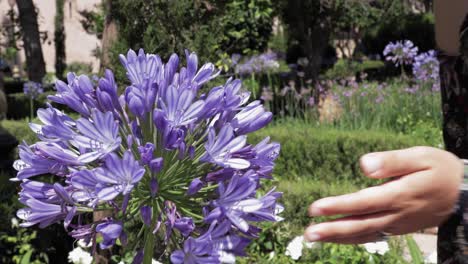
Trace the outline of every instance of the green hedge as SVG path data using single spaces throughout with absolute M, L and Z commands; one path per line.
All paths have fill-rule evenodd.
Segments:
M 359 169 L 358 161 L 360 156 L 369 152 L 396 149 L 419 145 L 428 145 L 425 141 L 408 136 L 401 136 L 388 132 L 368 131 L 364 130 L 346 131 L 330 128 L 318 127 L 300 122 L 277 122 L 255 133 L 249 137 L 250 143 L 258 142 L 268 135 L 275 141 L 281 143 L 281 152 L 274 173 L 282 179 L 293 179 L 304 178 L 316 180 L 334 180 L 341 179 L 352 180 L 356 183 L 361 183 L 362 175 Z M 17 121 L 5 120 L 0 124 L 21 142 L 25 140 L 28 144 L 36 141 L 37 137 L 30 129 L 26 120 Z
M 10 119 L 22 119 L 30 116 L 30 98 L 23 93 L 14 93 L 8 95 L 7 98 L 8 108 L 7 117 Z M 34 108 L 36 112 L 38 108 L 45 108 L 45 103 L 47 96 L 52 93 L 45 93 L 38 96 L 38 98 L 34 100 Z
M 334 180 L 343 179 L 352 180 L 358 183 L 366 183 L 365 179 L 360 172 L 358 161 L 360 156 L 369 152 L 404 148 L 419 145 L 427 145 L 426 142 L 407 136 L 401 136 L 388 132 L 381 132 L 361 130 L 353 131 L 346 131 L 309 125 L 302 122 L 278 122 L 262 130 L 257 132 L 250 137 L 250 142 L 254 143 L 259 141 L 266 136 L 270 136 L 272 140 L 281 143 L 281 152 L 276 165 L 275 172 L 281 179 L 293 179 L 304 178 L 316 180 Z
M 25 141 L 29 144 L 33 143 L 37 141 L 37 137 L 35 133 L 29 128 L 29 121 L 25 119 L 23 120 L 4 120 L 0 122 L 0 126 L 1 126 L 14 136 L 15 136 L 20 143 L 24 141 Z M 37 119 L 32 121 L 35 122 L 40 123 Z

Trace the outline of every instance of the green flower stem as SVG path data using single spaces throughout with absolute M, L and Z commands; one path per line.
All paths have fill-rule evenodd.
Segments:
M 144 255 L 143 264 L 151 264 L 152 262 L 153 253 L 154 247 L 154 240 L 155 236 L 154 236 L 150 227 L 145 227 L 145 238 L 144 251 Z
M 31 95 L 30 98 L 30 120 L 28 121 L 32 122 L 32 120 L 34 117 L 34 101 Z
M 157 201 L 153 200 L 152 206 L 153 210 L 153 219 L 152 223 L 150 227 L 145 226 L 145 230 L 144 255 L 143 264 L 151 264 L 152 262 L 155 244 L 155 236 L 153 233 L 153 228 L 155 227 L 157 220 L 157 215 L 162 211 L 161 207 Z

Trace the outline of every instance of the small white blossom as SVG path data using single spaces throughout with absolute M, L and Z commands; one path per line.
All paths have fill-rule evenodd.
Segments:
M 76 247 L 75 249 L 70 252 L 69 251 L 68 259 L 70 263 L 77 264 L 91 264 L 93 260 L 92 256 L 87 252 L 85 251 L 80 247 Z
M 19 223 L 17 218 L 13 217 L 11 220 L 11 224 L 12 228 L 15 228 L 19 226 Z
M 88 248 L 92 246 L 91 240 L 87 245 L 84 239 L 81 239 L 77 241 L 79 247 L 84 248 Z
M 363 245 L 367 252 L 374 254 L 384 255 L 385 253 L 389 251 L 389 246 L 387 242 L 383 241 L 378 241 L 380 242 L 374 242 L 363 244 Z
M 271 259 L 272 261 L 275 256 L 275 252 L 273 251 L 272 250 L 269 254 L 268 260 L 269 259 L 270 261 Z
M 297 236 L 288 244 L 285 255 L 290 257 L 294 260 L 298 260 L 302 255 L 302 253 L 304 245 L 308 248 L 312 248 L 315 243 L 314 242 L 310 242 L 304 243 L 304 238 L 303 236 Z

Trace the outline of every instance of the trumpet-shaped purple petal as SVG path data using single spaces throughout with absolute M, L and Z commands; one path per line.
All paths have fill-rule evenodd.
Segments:
M 162 75 L 164 72 L 162 68 L 162 62 L 159 56 L 152 54 L 145 54 L 143 49 L 139 49 L 138 56 L 133 50 L 129 50 L 126 57 L 124 55 L 120 55 L 120 61 L 127 71 L 127 76 L 133 85 L 143 85 L 145 81 L 149 81 L 150 84 L 157 82 L 158 83 L 163 78 Z
M 121 143 L 121 139 L 118 135 L 119 124 L 115 120 L 112 113 L 110 112 L 103 113 L 96 110 L 92 112 L 91 120 L 83 118 L 81 118 L 76 122 L 78 131 L 81 133 L 75 136 L 73 142 L 77 147 L 88 150 L 87 152 L 79 157 L 79 161 L 87 163 L 103 157 L 112 152 L 119 147 Z
M 103 240 L 100 244 L 101 249 L 105 249 L 110 247 L 114 245 L 116 240 L 120 237 L 123 231 L 123 227 L 121 222 L 115 221 L 109 221 L 97 225 L 96 228 L 96 232 L 100 233 L 102 235 L 103 239 Z
M 57 81 L 55 86 L 57 90 L 58 94 L 48 96 L 48 99 L 52 101 L 57 103 L 66 105 L 83 116 L 85 117 L 89 117 L 92 109 L 97 107 L 97 102 L 94 95 L 94 89 L 93 85 L 91 81 L 87 76 L 83 75 L 76 77 L 76 75 L 70 72 L 67 76 L 68 84 L 61 81 Z
M 209 264 L 221 263 L 219 259 L 219 255 L 214 249 L 209 239 L 202 240 L 189 237 L 185 242 L 182 250 L 178 250 L 174 251 L 171 255 L 171 262 L 174 264 Z
M 65 219 L 70 213 L 74 213 L 71 206 L 64 206 L 57 204 L 47 203 L 32 198 L 25 201 L 25 203 L 28 208 L 20 209 L 17 213 L 17 217 L 25 221 L 20 225 L 24 227 L 28 227 L 37 224 L 39 224 L 40 229 Z
M 244 159 L 235 157 L 235 153 L 243 149 L 246 144 L 246 136 L 241 136 L 235 137 L 232 127 L 227 123 L 221 130 L 216 137 L 214 129 L 210 129 L 208 136 L 208 141 L 205 145 L 206 153 L 202 156 L 200 160 L 206 162 L 210 162 L 218 165 L 224 167 L 238 169 L 245 169 L 250 167 L 250 162 Z
M 236 134 L 240 135 L 250 133 L 262 128 L 272 121 L 272 112 L 266 112 L 263 106 L 260 101 L 254 101 L 248 105 L 236 115 L 233 119 L 231 123 L 235 130 Z
M 105 161 L 105 168 L 98 168 L 95 172 L 97 180 L 102 186 L 98 193 L 98 197 L 100 200 L 109 201 L 114 199 L 118 194 L 128 195 L 131 191 L 144 175 L 145 171 L 134 158 L 130 151 L 126 151 L 122 159 L 121 159 L 114 153 L 109 154 Z

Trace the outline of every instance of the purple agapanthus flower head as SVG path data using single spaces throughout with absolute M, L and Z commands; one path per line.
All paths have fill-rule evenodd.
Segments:
M 259 55 L 255 55 L 248 58 L 244 59 L 242 63 L 239 63 L 240 58 L 236 60 L 235 69 L 235 73 L 242 75 L 246 75 L 258 73 L 263 73 L 278 70 L 280 66 L 278 61 L 278 57 L 276 53 L 271 52 L 267 52 Z
M 79 115 L 66 113 L 48 103 L 47 108 L 38 110 L 39 123 L 31 123 L 30 127 L 37 135 L 38 141 L 30 145 L 24 143 L 18 147 L 20 159 L 13 163 L 18 175 L 12 180 L 20 182 L 19 201 L 25 206 L 16 213 L 23 221 L 22 226 L 38 225 L 44 227 L 56 223 L 62 223 L 72 237 L 84 240 L 103 249 L 119 246 L 128 251 L 138 250 L 134 262 L 141 263 L 155 257 L 163 263 L 232 263 L 236 256 L 244 256 L 246 247 L 260 232 L 258 221 L 278 221 L 280 193 L 273 190 L 263 195 L 259 194 L 264 181 L 272 179 L 272 171 L 280 149 L 279 144 L 266 139 L 255 145 L 248 143 L 248 134 L 264 127 L 272 120 L 272 113 L 268 112 L 259 101 L 250 101 L 250 94 L 242 89 L 242 81 L 230 78 L 223 85 L 210 87 L 210 81 L 220 74 L 212 62 L 200 65 L 196 54 L 186 50 L 184 60 L 174 53 L 165 62 L 157 55 L 131 50 L 125 55 L 119 56 L 128 78 L 127 87 L 119 87 L 111 70 L 106 70 L 103 77 L 99 79 L 68 73 L 66 82 L 56 81 L 56 94 L 48 97 L 51 101 L 65 106 Z M 274 54 L 258 55 L 251 65 L 254 71 L 274 69 L 276 65 Z M 127 237 L 128 232 L 138 229 L 142 231 Z M 152 255 L 156 251 L 168 253 Z
M 416 79 L 424 83 L 429 83 L 432 87 L 432 91 L 440 91 L 439 67 L 439 63 L 436 52 L 433 50 L 429 51 L 421 54 L 415 57 L 415 60 L 413 64 L 413 74 Z
M 418 52 L 418 48 L 414 46 L 413 42 L 409 40 L 405 40 L 403 41 L 391 42 L 384 48 L 383 54 L 387 61 L 391 61 L 397 66 L 411 64 Z
M 23 86 L 23 90 L 24 94 L 31 98 L 35 99 L 36 98 L 41 94 L 44 92 L 43 87 L 41 83 L 34 82 L 32 81 L 27 81 L 29 82 L 25 82 Z

